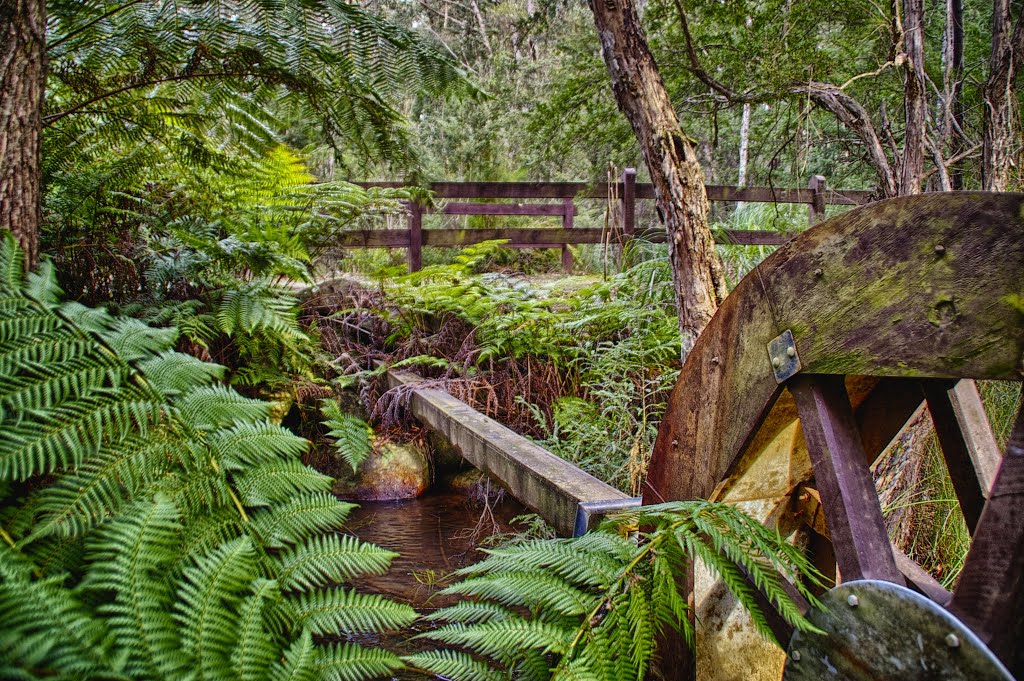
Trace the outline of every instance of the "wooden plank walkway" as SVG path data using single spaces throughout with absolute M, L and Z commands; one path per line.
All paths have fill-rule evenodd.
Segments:
M 584 533 L 600 516 L 609 511 L 639 505 L 641 498 L 632 498 L 553 454 L 442 390 L 426 386 L 416 387 L 425 381 L 414 372 L 388 371 L 390 387 L 413 386 L 410 406 L 412 413 L 421 423 L 442 435 L 472 464 L 500 484 L 519 501 L 546 520 L 561 536 L 572 536 Z

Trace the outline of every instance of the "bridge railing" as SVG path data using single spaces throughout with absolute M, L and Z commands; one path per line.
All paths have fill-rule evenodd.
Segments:
M 616 183 L 530 182 L 437 182 L 430 186 L 436 199 L 467 199 L 476 201 L 446 202 L 432 208 L 418 201 L 408 202 L 408 226 L 404 229 L 343 230 L 337 234 L 333 245 L 343 248 L 397 247 L 407 249 L 410 272 L 422 268 L 422 246 L 460 247 L 493 239 L 507 239 L 514 248 L 561 248 L 563 266 L 568 273 L 572 267 L 572 257 L 568 245 L 610 243 L 621 244 L 638 237 L 653 242 L 665 242 L 666 234 L 663 229 L 638 230 L 636 226 L 637 202 L 655 199 L 653 184 L 636 182 L 636 169 L 627 168 Z M 708 199 L 713 202 L 764 202 L 808 205 L 809 224 L 813 225 L 824 217 L 827 205 L 861 205 L 872 200 L 872 192 L 860 190 L 834 190 L 827 188 L 825 177 L 813 175 L 806 189 L 759 187 L 706 186 Z M 448 229 L 423 229 L 423 214 L 429 212 L 451 215 L 500 215 L 545 216 L 561 219 L 561 226 L 550 228 Z M 574 228 L 575 200 L 612 199 L 619 204 L 621 229 L 612 234 L 604 228 Z M 727 229 L 716 232 L 718 242 L 739 245 L 782 245 L 796 233 Z M 557 203 L 482 203 L 478 200 L 561 200 Z M 399 188 L 404 184 L 393 182 L 363 182 L 362 187 Z

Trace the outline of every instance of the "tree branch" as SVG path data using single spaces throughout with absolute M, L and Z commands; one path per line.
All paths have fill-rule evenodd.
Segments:
M 135 89 L 154 86 L 165 83 L 194 79 L 239 77 L 246 74 L 225 72 L 217 72 L 213 73 L 183 74 L 158 79 L 154 79 L 124 86 L 108 92 L 97 95 L 61 112 L 46 115 L 42 117 L 43 128 L 47 127 L 68 116 L 76 113 L 97 102 Z
M 111 10 L 78 28 L 71 31 L 58 39 L 51 41 L 47 44 L 47 51 L 52 50 L 70 39 L 95 25 L 100 22 L 126 9 L 143 1 L 144 0 L 131 0 L 123 5 L 115 8 Z

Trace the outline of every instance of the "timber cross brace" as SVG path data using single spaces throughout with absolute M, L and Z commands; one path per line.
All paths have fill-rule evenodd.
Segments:
M 396 247 L 408 249 L 409 271 L 418 271 L 422 265 L 423 246 L 462 247 L 485 241 L 503 239 L 518 248 L 561 248 L 563 268 L 568 272 L 572 270 L 572 257 L 568 245 L 605 244 L 620 246 L 635 238 L 664 243 L 667 235 L 661 226 L 641 231 L 637 230 L 637 201 L 652 201 L 655 197 L 653 185 L 636 182 L 636 170 L 627 167 L 618 182 L 608 183 L 536 182 L 437 182 L 430 185 L 433 197 L 442 200 L 463 199 L 430 208 L 419 202 L 408 202 L 408 229 L 343 230 L 333 235 L 331 245 L 340 248 Z M 806 189 L 786 189 L 771 187 L 752 187 L 706 186 L 707 197 L 710 202 L 764 202 L 808 205 L 810 226 L 824 219 L 827 205 L 856 206 L 872 201 L 872 192 L 860 190 L 834 190 L 827 188 L 825 178 L 813 175 Z M 423 229 L 423 215 L 429 212 L 451 215 L 508 215 L 560 218 L 562 226 L 555 228 L 459 229 Z M 576 200 L 614 200 L 619 206 L 619 228 L 612 233 L 603 228 L 575 228 Z M 768 231 L 721 229 L 714 235 L 720 244 L 780 246 L 793 238 L 795 234 Z M 397 182 L 356 182 L 364 188 L 400 188 L 405 186 Z M 482 200 L 547 200 L 558 199 L 560 203 L 481 203 Z
M 1024 419 L 1019 413 L 1005 454 L 997 448 L 973 379 L 1023 381 L 1024 368 L 1024 195 L 971 192 L 920 195 L 875 203 L 824 222 L 780 248 L 736 287 L 697 341 L 678 379 L 659 433 L 644 497 L 651 501 L 703 498 L 733 502 L 786 534 L 799 531 L 824 575 L 841 585 L 822 596 L 823 607 L 809 616 L 828 636 L 795 635 L 777 618 L 768 618 L 787 655 L 760 640 L 711 575 L 698 566 L 693 574 L 698 632 L 696 654 L 661 670 L 670 679 L 863 679 L 1007 679 L 1024 676 L 1024 478 Z M 946 465 L 973 541 L 952 594 L 889 541 L 870 468 L 923 405 L 931 412 Z

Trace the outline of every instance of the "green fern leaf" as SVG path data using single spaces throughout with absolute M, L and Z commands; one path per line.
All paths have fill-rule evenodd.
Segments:
M 363 594 L 350 590 L 334 589 L 323 591 L 311 591 L 289 599 L 299 625 L 308 627 L 313 634 L 322 635 L 377 633 L 402 629 L 410 625 L 417 617 L 416 612 L 408 605 L 395 602 L 374 594 Z
M 369 543 L 365 543 L 350 535 L 314 535 L 304 544 L 282 551 L 278 559 L 280 567 L 280 580 L 283 588 L 287 590 L 309 591 L 324 585 L 352 580 L 357 576 L 369 574 L 379 575 L 384 574 L 397 554 Z
M 179 639 L 171 616 L 166 605 L 172 595 L 166 581 L 154 581 L 153 577 L 165 569 L 176 558 L 180 529 L 178 509 L 166 498 L 158 497 L 152 502 L 141 501 L 126 509 L 126 513 L 114 521 L 105 524 L 95 534 L 89 546 L 90 568 L 85 575 L 84 586 L 92 591 L 107 591 L 115 594 L 112 602 L 100 606 L 100 612 L 105 614 L 120 651 L 127 656 L 126 669 L 130 674 L 150 677 L 175 676 L 183 671 Z
M 223 378 L 226 368 L 220 365 L 204 362 L 190 355 L 169 350 L 138 363 L 138 367 L 153 386 L 167 395 L 176 395 Z
M 299 493 L 329 493 L 332 488 L 333 479 L 303 464 L 298 459 L 288 459 L 258 464 L 245 468 L 234 476 L 235 486 L 244 505 L 251 507 L 265 506 L 286 501 Z
M 237 642 L 231 656 L 231 660 L 234 677 L 242 681 L 261 681 L 266 678 L 266 673 L 274 661 L 280 657 L 281 651 L 275 643 L 274 636 L 265 627 L 266 611 L 282 601 L 276 581 L 257 578 L 252 584 L 252 593 L 248 595 L 241 605 L 237 630 Z
M 440 678 L 455 681 L 503 681 L 507 678 L 505 674 L 492 668 L 487 664 L 459 651 L 447 650 L 434 650 L 407 656 L 402 659 L 412 667 Z
M 183 579 L 177 591 L 177 602 L 174 617 L 182 628 L 182 645 L 184 652 L 193 659 L 197 678 L 203 681 L 231 680 L 231 655 L 237 636 L 238 619 L 235 614 L 256 575 L 255 549 L 248 537 L 239 537 L 196 559 L 192 565 L 184 570 Z
M 372 443 L 373 431 L 365 421 L 349 414 L 342 413 L 337 402 L 333 400 L 322 400 L 321 405 L 321 412 L 325 418 L 324 423 L 329 429 L 328 436 L 334 440 L 334 448 L 352 468 L 353 472 L 357 471 L 358 467 L 372 451 Z
M 391 675 L 404 666 L 400 658 L 387 650 L 366 648 L 355 644 L 345 643 L 319 648 L 316 652 L 316 668 L 319 678 L 340 681 L 361 681 Z
M 252 518 L 252 524 L 267 545 L 275 548 L 296 544 L 313 535 L 321 532 L 338 530 L 355 505 L 338 501 L 334 496 L 325 493 L 299 495 L 285 502 L 256 512 Z

